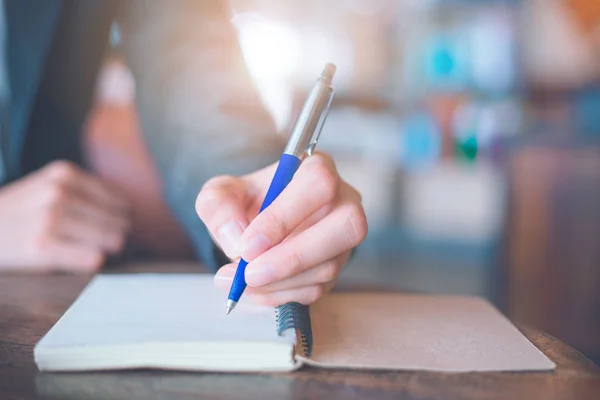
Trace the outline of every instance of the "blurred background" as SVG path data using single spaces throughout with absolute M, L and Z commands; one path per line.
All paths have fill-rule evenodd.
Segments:
M 287 135 L 301 104 L 326 62 L 334 62 L 338 68 L 335 83 L 337 94 L 318 148 L 333 154 L 342 176 L 362 192 L 371 233 L 345 272 L 342 279 L 415 291 L 484 295 L 516 322 L 532 325 L 562 339 L 598 362 L 600 355 L 600 0 L 232 0 L 233 19 L 249 70 L 282 135 Z M 136 129 L 134 82 L 116 54 L 108 58 L 99 80 L 97 105 L 90 117 L 92 134 Z

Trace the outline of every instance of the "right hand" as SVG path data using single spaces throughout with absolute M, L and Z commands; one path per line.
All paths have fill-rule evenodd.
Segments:
M 121 197 L 96 178 L 65 161 L 56 161 L 23 178 L 0 189 L 0 270 L 32 271 L 47 272 L 57 270 L 80 272 L 93 272 L 102 266 L 107 255 L 119 253 L 124 246 L 127 233 L 130 227 L 128 205 Z

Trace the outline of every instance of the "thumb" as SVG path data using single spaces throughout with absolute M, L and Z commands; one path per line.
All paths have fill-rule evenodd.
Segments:
M 209 180 L 202 188 L 197 198 L 195 206 L 197 214 L 206 226 L 217 243 L 229 258 L 235 259 L 240 257 L 240 239 L 243 232 L 249 224 L 245 208 L 246 202 L 246 183 L 242 179 L 230 176 L 221 176 Z

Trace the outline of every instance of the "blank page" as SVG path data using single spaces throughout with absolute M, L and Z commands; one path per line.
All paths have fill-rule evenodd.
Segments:
M 35 347 L 36 356 L 61 349 L 102 348 L 114 348 L 119 346 L 147 344 L 206 343 L 230 343 L 247 344 L 250 350 L 256 343 L 290 344 L 290 339 L 277 336 L 274 308 L 251 305 L 251 302 L 241 302 L 234 312 L 225 316 L 226 293 L 214 288 L 212 275 L 196 274 L 136 274 L 132 275 L 100 275 L 95 277 L 57 323 Z
M 548 370 L 555 368 L 554 364 L 525 337 L 501 314 L 485 300 L 474 297 L 442 296 L 397 294 L 333 294 L 325 297 L 310 308 L 314 340 L 313 352 L 309 359 L 301 358 L 305 363 L 327 367 L 336 367 L 401 370 L 425 370 L 450 372 Z

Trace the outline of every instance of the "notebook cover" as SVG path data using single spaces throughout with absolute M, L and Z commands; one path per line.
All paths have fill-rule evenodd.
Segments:
M 540 351 L 506 318 L 485 300 L 475 297 L 365 293 L 330 294 L 313 305 L 310 310 L 314 342 L 311 357 L 295 356 L 300 362 L 318 367 L 397 370 L 415 370 L 453 372 L 492 371 L 541 371 L 554 369 L 556 365 Z

